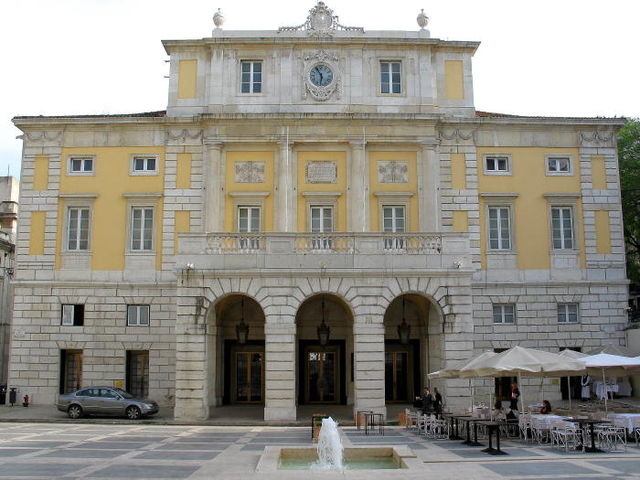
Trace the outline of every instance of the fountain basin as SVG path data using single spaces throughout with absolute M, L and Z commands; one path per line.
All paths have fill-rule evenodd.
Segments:
M 407 446 L 379 446 L 377 447 L 348 447 L 344 449 L 344 465 L 346 470 L 411 469 L 422 463 Z M 283 470 L 311 470 L 315 469 L 313 464 L 318 460 L 317 450 L 312 447 L 274 447 L 266 446 L 255 471 L 264 472 L 275 472 Z

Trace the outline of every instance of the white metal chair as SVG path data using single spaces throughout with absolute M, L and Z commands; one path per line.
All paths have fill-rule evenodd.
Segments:
M 602 450 L 613 451 L 620 449 L 626 450 L 627 445 L 626 434 L 626 428 L 610 424 L 603 424 L 594 432 L 599 446 Z
M 554 447 L 564 448 L 566 450 L 578 448 L 579 430 L 573 423 L 559 421 L 557 422 L 552 422 L 551 437 L 551 446 Z

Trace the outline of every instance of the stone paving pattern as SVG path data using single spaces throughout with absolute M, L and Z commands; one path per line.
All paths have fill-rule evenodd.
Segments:
M 338 478 L 361 479 L 463 478 L 467 480 L 482 479 L 550 479 L 565 480 L 588 479 L 640 479 L 640 449 L 632 442 L 624 452 L 600 454 L 567 453 L 544 446 L 530 445 L 514 440 L 503 441 L 503 448 L 510 455 L 496 458 L 481 452 L 482 447 L 467 447 L 456 441 L 426 439 L 400 427 L 386 427 L 384 435 L 367 435 L 353 427 L 342 428 L 344 446 L 383 445 L 408 445 L 423 463 L 419 471 L 399 470 L 325 472 L 280 471 L 276 474 L 255 472 L 256 467 L 265 446 L 311 446 L 310 427 L 232 427 L 183 425 L 66 423 L 16 423 L 1 423 L 0 448 L 0 479 L 72 480 L 85 479 L 155 479 L 263 479 L 329 479 Z

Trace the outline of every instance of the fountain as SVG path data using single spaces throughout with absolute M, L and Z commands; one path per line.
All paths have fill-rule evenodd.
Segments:
M 318 460 L 311 466 L 320 470 L 340 470 L 344 469 L 343 462 L 343 452 L 344 450 L 338 429 L 338 424 L 330 417 L 322 420 L 322 424 L 318 438 L 317 452 Z

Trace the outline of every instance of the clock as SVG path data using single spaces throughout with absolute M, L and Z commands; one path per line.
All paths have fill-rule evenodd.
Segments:
M 325 87 L 329 85 L 333 82 L 333 71 L 328 65 L 323 63 L 319 63 L 311 67 L 309 74 L 309 79 L 313 85 L 320 87 Z

